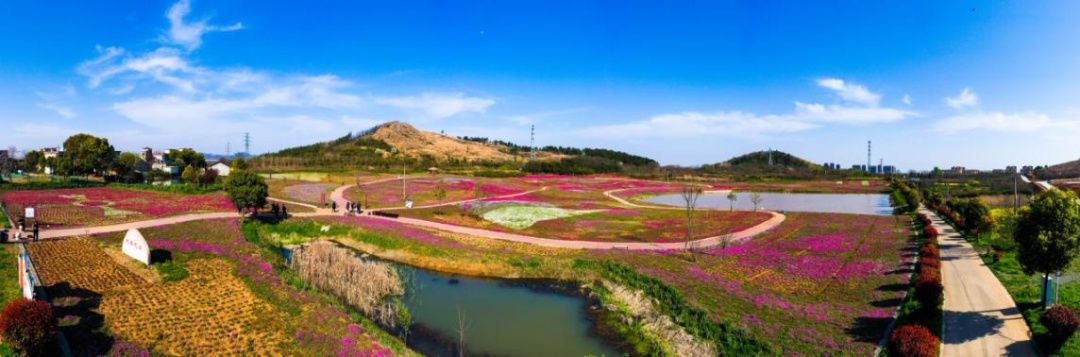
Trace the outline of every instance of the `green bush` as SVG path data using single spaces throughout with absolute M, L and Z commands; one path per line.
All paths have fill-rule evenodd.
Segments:
M 168 261 L 160 263 L 154 265 L 161 276 L 164 282 L 172 282 L 181 280 L 189 276 L 187 269 L 182 264 L 171 261 Z

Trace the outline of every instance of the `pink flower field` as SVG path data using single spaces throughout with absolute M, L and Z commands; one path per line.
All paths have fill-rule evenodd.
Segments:
M 44 190 L 8 191 L 0 194 L 0 199 L 13 214 L 23 212 L 24 207 L 31 206 L 35 207 L 41 223 L 63 226 L 90 226 L 125 222 L 190 213 L 228 211 L 234 210 L 233 206 L 224 195 L 219 193 L 196 195 L 102 187 L 88 188 Z
M 906 288 L 906 267 L 902 262 L 902 255 L 909 244 L 910 231 L 892 217 L 831 214 L 791 213 L 781 226 L 744 244 L 705 251 L 692 263 L 680 252 L 637 253 L 608 252 L 612 259 L 634 267 L 641 273 L 656 277 L 686 293 L 690 300 L 713 314 L 714 318 L 735 324 L 783 347 L 786 355 L 871 354 L 902 299 Z

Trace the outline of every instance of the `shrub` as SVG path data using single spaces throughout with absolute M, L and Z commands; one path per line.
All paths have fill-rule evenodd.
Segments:
M 939 233 L 933 226 L 929 226 L 924 227 L 923 232 L 926 237 L 931 239 L 936 238 L 938 237 Z
M 916 282 L 915 289 L 915 296 L 925 310 L 936 307 L 940 305 L 942 300 L 942 294 L 944 289 L 941 281 L 940 272 L 936 269 L 926 269 L 921 272 Z
M 919 221 L 924 227 L 928 226 L 931 226 L 932 222 L 931 220 L 926 214 L 921 213 L 917 216 Z
M 996 263 L 1000 261 L 1004 256 L 1004 251 L 1000 250 L 995 250 L 993 254 L 993 263 Z
M 915 357 L 932 357 L 937 355 L 938 349 L 938 339 L 925 326 L 914 324 L 908 324 L 899 327 L 892 332 L 889 338 L 888 347 L 890 356 Z
M 1062 305 L 1056 305 L 1045 311 L 1040 318 L 1040 322 L 1046 327 L 1051 337 L 1059 341 L 1064 341 L 1073 335 L 1080 326 L 1080 320 L 1072 309 Z
M 921 257 L 927 257 L 938 258 L 940 255 L 940 250 L 936 244 L 927 244 L 920 248 L 919 253 Z
M 920 271 L 924 269 L 930 268 L 935 269 L 940 269 L 941 264 L 939 258 L 934 256 L 921 256 L 918 261 Z
M 0 314 L 0 334 L 5 342 L 30 355 L 39 355 L 52 340 L 58 329 L 56 321 L 53 317 L 51 306 L 45 302 L 19 298 L 9 303 Z

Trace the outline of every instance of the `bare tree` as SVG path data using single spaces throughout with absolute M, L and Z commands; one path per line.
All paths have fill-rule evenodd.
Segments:
M 754 206 L 754 210 L 756 211 L 757 210 L 759 205 L 763 200 L 762 196 L 759 193 L 755 192 L 751 194 L 750 199 Z
M 686 250 L 690 252 L 692 260 L 693 258 L 693 253 L 691 249 L 690 243 L 693 238 L 693 218 L 697 203 L 702 193 L 701 187 L 686 186 L 682 188 L 681 195 L 684 200 L 687 217 L 686 244 Z
M 461 309 L 460 305 L 457 306 L 458 328 L 457 327 L 458 335 L 458 356 L 463 357 L 466 353 L 466 334 L 469 327 L 465 312 Z
M 721 242 L 721 247 L 722 249 L 726 249 L 730 245 L 732 240 L 733 240 L 733 234 L 730 233 L 723 236 L 722 235 Z
M 733 190 L 728 192 L 730 193 L 726 196 L 730 203 L 730 211 L 733 211 L 735 201 L 737 200 L 737 196 Z

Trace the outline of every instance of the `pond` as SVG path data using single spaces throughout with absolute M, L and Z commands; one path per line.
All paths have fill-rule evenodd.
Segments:
M 457 356 L 460 327 L 464 324 L 466 355 L 530 356 L 611 356 L 622 355 L 611 340 L 598 334 L 598 326 L 590 309 L 592 304 L 579 293 L 578 285 L 551 281 L 475 278 L 446 274 L 391 262 L 398 270 L 406 286 L 406 295 L 403 300 L 414 322 L 406 342 L 410 348 L 427 356 Z M 287 261 L 292 258 L 292 249 L 284 248 L 280 251 Z M 374 259 L 357 255 L 357 259 Z
M 759 206 L 769 210 L 781 211 L 839 213 L 877 215 L 891 215 L 893 211 L 887 194 L 840 194 L 818 193 L 794 193 L 760 192 L 762 200 Z M 730 207 L 731 203 L 727 197 L 727 191 L 722 192 L 706 193 L 698 199 L 698 207 L 719 208 L 725 209 Z M 643 200 L 652 203 L 679 206 L 685 206 L 684 200 L 679 193 L 653 196 Z M 754 208 L 751 198 L 752 192 L 744 192 L 736 191 L 736 199 L 734 203 L 735 209 L 750 210 Z
M 415 322 L 409 337 L 409 347 L 428 356 L 456 356 L 460 326 L 464 324 L 466 352 L 470 355 L 543 356 L 620 355 L 619 351 L 596 332 L 595 323 L 589 312 L 590 303 L 576 292 L 578 287 L 550 282 L 502 280 L 454 276 L 401 265 L 408 287 L 405 302 Z

